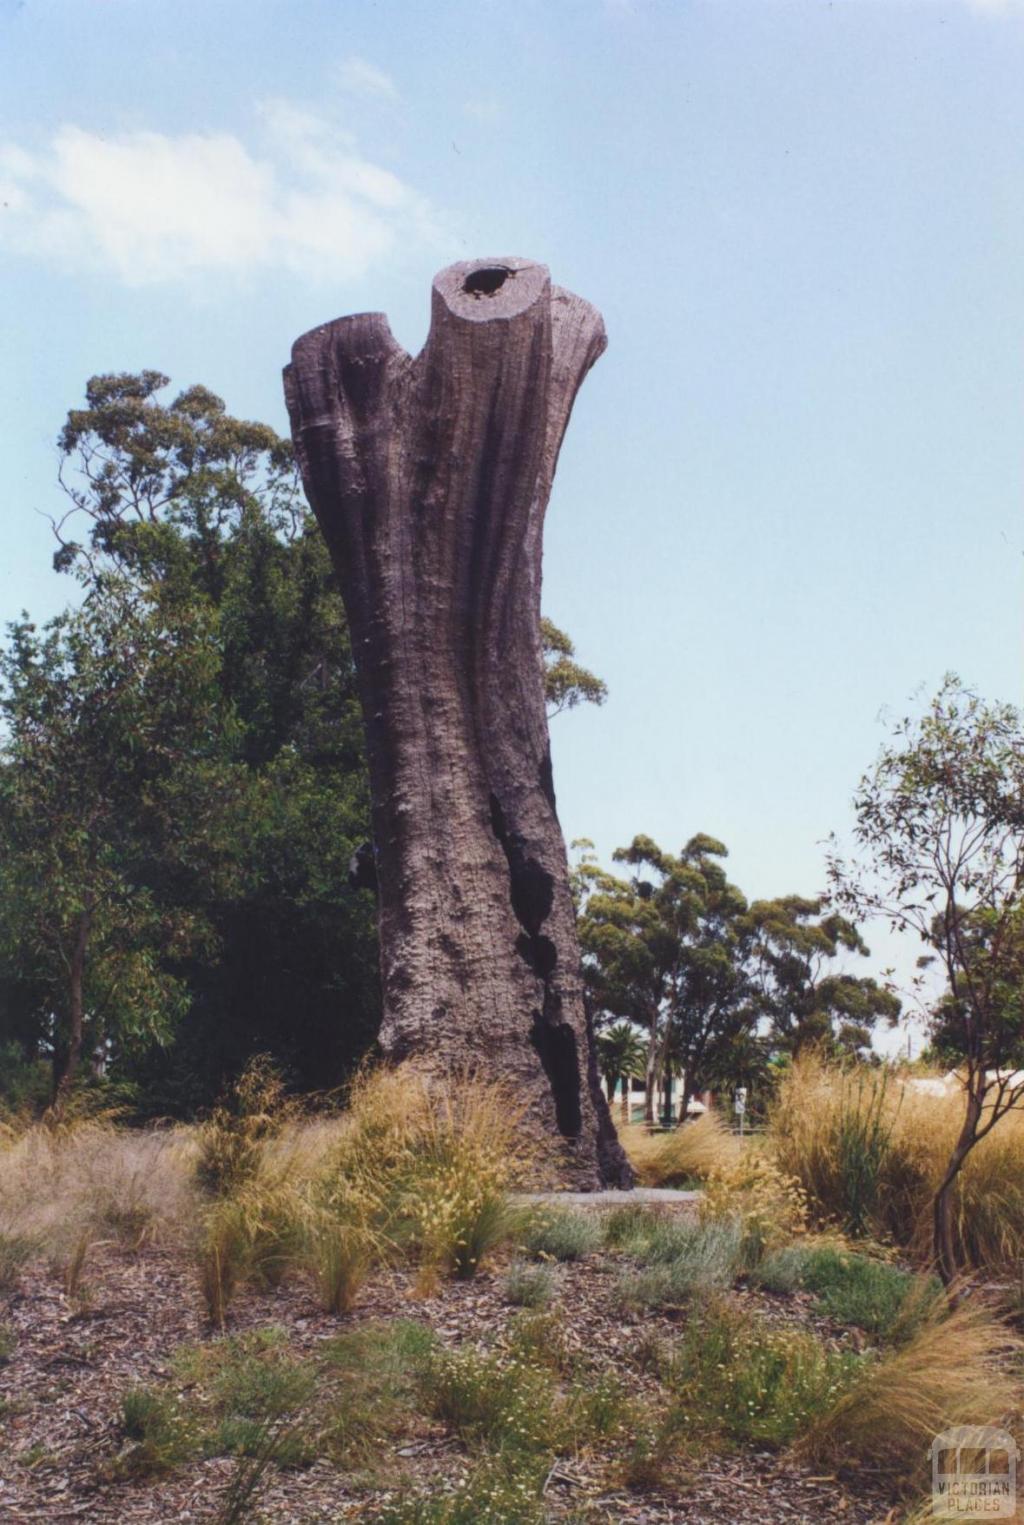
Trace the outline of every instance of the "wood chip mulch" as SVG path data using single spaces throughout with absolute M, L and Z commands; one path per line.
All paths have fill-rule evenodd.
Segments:
M 228 1458 L 191 1461 L 156 1479 L 110 1482 L 110 1465 L 124 1445 L 117 1418 L 126 1388 L 168 1380 L 174 1348 L 212 1338 L 202 1319 L 193 1271 L 170 1251 L 148 1248 L 135 1257 L 105 1245 L 91 1250 L 87 1273 L 89 1297 L 85 1307 L 70 1306 L 57 1277 L 43 1264 L 32 1267 L 0 1316 L 17 1340 L 0 1372 L 0 1523 L 7 1524 L 157 1525 L 214 1519 L 237 1463 Z M 700 1460 L 670 1489 L 633 1493 L 612 1488 L 598 1458 L 585 1455 L 555 1465 L 544 1492 L 549 1519 L 660 1525 L 742 1522 L 746 1525 L 881 1525 L 900 1516 L 869 1480 L 814 1476 L 774 1453 L 745 1449 Z M 229 1333 L 276 1324 L 285 1329 L 295 1353 L 308 1355 L 324 1340 L 363 1321 L 401 1317 L 422 1319 L 447 1344 L 495 1344 L 517 1313 L 503 1297 L 501 1272 L 481 1274 L 473 1283 L 446 1282 L 433 1297 L 415 1298 L 407 1272 L 380 1273 L 364 1290 L 355 1313 L 343 1319 L 325 1314 L 302 1283 L 291 1283 L 270 1294 L 243 1293 L 232 1306 Z M 425 1422 L 412 1440 L 400 1440 L 369 1474 L 348 1473 L 322 1461 L 298 1470 L 275 1470 L 249 1518 L 280 1525 L 357 1521 L 412 1484 L 448 1491 L 470 1470 L 471 1457 L 438 1427 Z M 641 1339 L 677 1333 L 680 1325 L 666 1316 L 624 1316 L 610 1296 L 617 1264 L 605 1255 L 561 1268 L 557 1302 L 565 1354 L 599 1358 L 640 1392 L 646 1380 L 634 1357 Z M 815 1324 L 805 1304 L 741 1292 L 769 1318 Z M 839 1343 L 849 1335 L 817 1320 L 820 1332 Z

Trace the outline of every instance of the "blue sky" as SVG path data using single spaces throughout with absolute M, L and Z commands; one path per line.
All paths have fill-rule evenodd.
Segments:
M 817 890 L 823 882 L 822 838 L 849 825 L 849 795 L 885 733 L 880 719 L 953 668 L 990 697 L 1020 702 L 1024 462 L 1024 2 L 999 0 L 564 0 L 419 4 L 411 0 L 0 0 L 0 410 L 4 450 L 0 613 L 52 613 L 71 590 L 48 570 L 52 546 L 44 514 L 59 511 L 54 436 L 90 373 L 149 366 L 220 391 L 233 411 L 285 427 L 279 372 L 298 333 L 349 310 L 384 309 L 407 348 L 424 340 L 432 273 L 454 259 L 502 253 L 535 257 L 604 312 L 611 346 L 582 389 L 556 481 L 546 537 L 545 606 L 612 690 L 605 709 L 559 718 L 554 729 L 556 783 L 566 836 L 588 835 L 604 855 L 642 830 L 675 848 L 698 829 L 726 840 L 733 877 L 751 895 Z

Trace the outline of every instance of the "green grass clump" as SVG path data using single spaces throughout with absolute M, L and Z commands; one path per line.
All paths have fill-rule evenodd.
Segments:
M 514 1305 L 534 1309 L 544 1307 L 552 1301 L 556 1288 L 556 1277 L 552 1267 L 544 1264 L 530 1264 L 518 1261 L 512 1264 L 505 1276 L 503 1288 L 506 1299 Z
M 536 1257 L 568 1262 L 582 1259 L 599 1248 L 602 1240 L 602 1232 L 599 1224 L 590 1214 L 564 1209 L 558 1209 L 537 1214 L 528 1224 L 520 1237 L 521 1244 L 528 1253 Z
M 127 1390 L 122 1397 L 120 1423 L 127 1446 L 118 1461 L 117 1470 L 121 1475 L 140 1477 L 159 1475 L 194 1453 L 198 1440 L 196 1429 L 180 1405 L 175 1395 L 163 1389 L 145 1386 L 137 1386 Z
M 658 1209 L 646 1207 L 640 1204 L 631 1204 L 614 1210 L 605 1216 L 603 1226 L 603 1239 L 606 1246 L 613 1249 L 622 1248 L 642 1239 L 649 1233 L 654 1225 L 664 1222 L 665 1214 Z
M 779 1329 L 722 1303 L 708 1308 L 702 1318 L 693 1321 L 675 1352 L 669 1379 L 677 1400 L 682 1428 L 691 1433 L 719 1434 L 736 1441 L 779 1447 L 789 1444 L 850 1388 L 864 1361 L 860 1356 L 829 1351 L 815 1335 L 801 1330 Z
M 280 1465 L 301 1465 L 308 1457 L 308 1436 L 298 1420 L 311 1402 L 317 1375 L 313 1364 L 298 1360 L 286 1347 L 284 1330 L 271 1327 L 198 1347 L 188 1347 L 179 1352 L 174 1363 L 179 1375 L 192 1386 L 196 1410 L 202 1426 L 201 1449 L 208 1455 L 237 1455 L 255 1458 L 262 1455 L 272 1440 L 273 1460 Z
M 0 1366 L 7 1365 L 17 1345 L 17 1338 L 13 1327 L 6 1322 L 0 1324 Z
M 323 1448 L 339 1462 L 373 1458 L 387 1438 L 400 1432 L 414 1410 L 424 1375 L 437 1341 L 429 1327 L 410 1319 L 367 1324 L 342 1334 L 320 1349 L 330 1387 L 330 1411 L 322 1436 Z
M 547 1470 L 523 1462 L 523 1457 L 502 1457 L 485 1459 L 461 1485 L 449 1494 L 439 1494 L 436 1490 L 418 1491 L 368 1517 L 372 1525 L 540 1525 L 547 1518 L 541 1495 Z
M 740 1228 L 733 1220 L 725 1219 L 703 1223 L 659 1226 L 654 1235 L 636 1245 L 634 1253 L 648 1262 L 645 1269 L 619 1278 L 616 1290 L 620 1304 L 629 1310 L 675 1307 L 731 1285 L 739 1269 L 742 1245 Z
M 433 1416 L 470 1444 L 504 1452 L 535 1454 L 554 1450 L 558 1431 L 555 1387 L 550 1373 L 511 1356 L 468 1348 L 439 1352 L 427 1365 L 421 1392 Z
M 843 1324 L 853 1325 L 883 1338 L 908 1337 L 941 1289 L 935 1279 L 919 1277 L 885 1262 L 835 1246 L 790 1246 L 769 1257 L 757 1271 L 757 1282 L 769 1290 L 783 1292 L 803 1289 L 815 1293 L 817 1310 Z

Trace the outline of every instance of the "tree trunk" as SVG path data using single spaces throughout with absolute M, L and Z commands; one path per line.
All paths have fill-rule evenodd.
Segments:
M 632 1181 L 600 1083 L 583 991 L 564 843 L 556 815 L 544 701 L 539 617 L 543 518 L 559 449 L 577 389 L 606 344 L 601 318 L 590 305 L 550 284 L 546 268 L 521 259 L 453 265 L 434 280 L 430 337 L 415 361 L 396 344 L 383 314 L 353 315 L 315 330 L 297 341 L 284 383 L 306 493 L 327 539 L 347 609 L 366 729 L 378 885 L 384 1012 L 380 1038 L 385 1054 L 440 1071 L 466 1067 L 507 1079 L 527 1106 L 530 1132 L 543 1147 L 552 1179 L 583 1188 Z
M 957 1260 L 953 1235 L 952 1216 L 953 1189 L 964 1162 L 977 1140 L 977 1132 L 983 1109 L 983 1097 L 977 1096 L 969 1087 L 965 1119 L 942 1180 L 933 1199 L 933 1255 L 937 1271 L 953 1305 L 957 1302 L 955 1287 L 960 1271 Z

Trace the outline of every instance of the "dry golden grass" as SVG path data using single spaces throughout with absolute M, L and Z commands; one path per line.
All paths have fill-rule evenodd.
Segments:
M 95 1240 L 114 1240 L 133 1250 L 150 1241 L 177 1241 L 192 1209 L 192 1149 L 187 1130 L 124 1130 L 107 1123 L 88 1120 L 55 1128 L 40 1123 L 0 1142 L 0 1232 L 24 1236 L 58 1260 L 85 1236 Z
M 800 1059 L 784 1077 L 770 1115 L 767 1147 L 782 1170 L 800 1181 L 816 1221 L 893 1240 L 924 1262 L 930 1258 L 931 1202 L 962 1121 L 964 1104 L 959 1088 L 943 1096 L 925 1094 L 905 1084 L 900 1074 L 870 1069 L 842 1072 L 811 1056 Z M 960 1262 L 993 1271 L 1011 1271 L 1024 1255 L 1024 1113 L 1023 1109 L 1006 1116 L 968 1157 L 954 1192 L 954 1225 Z
M 866 1366 L 853 1385 L 801 1440 L 799 1451 L 816 1466 L 864 1466 L 905 1488 L 921 1484 L 927 1471 L 929 1447 L 936 1434 L 955 1425 L 995 1425 L 1020 1408 L 1021 1388 L 1011 1366 L 1019 1356 L 1021 1341 L 979 1301 L 964 1303 L 950 1315 L 937 1305 L 907 1344 Z
M 677 1186 L 691 1180 L 704 1181 L 716 1172 L 733 1167 L 740 1159 L 743 1147 L 739 1139 L 729 1131 L 715 1112 L 709 1111 L 669 1132 L 651 1133 L 642 1123 L 619 1127 L 619 1137 L 641 1184 L 649 1186 Z

